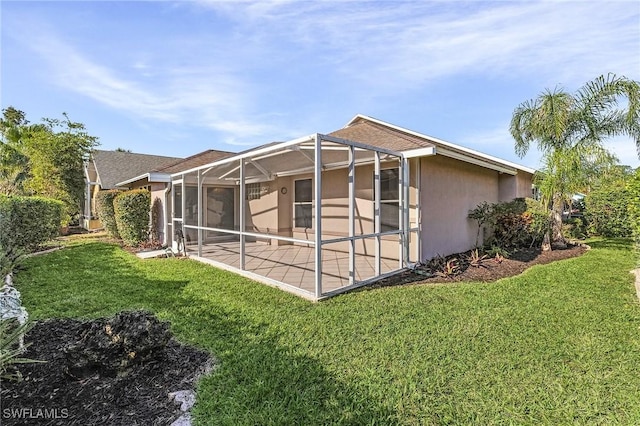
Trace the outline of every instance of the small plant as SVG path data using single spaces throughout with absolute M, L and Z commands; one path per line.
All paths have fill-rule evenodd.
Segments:
M 500 264 L 505 260 L 505 257 L 500 254 L 501 253 L 496 253 L 494 258 L 493 259 L 495 263 Z
M 485 267 L 487 266 L 482 263 L 489 257 L 486 254 L 480 255 L 479 251 L 477 248 L 473 250 L 468 258 L 469 267 L 470 266 L 477 268 L 481 267 Z
M 0 382 L 2 379 L 11 380 L 21 380 L 22 376 L 18 370 L 14 368 L 16 364 L 43 362 L 45 361 L 34 360 L 21 357 L 28 346 L 20 344 L 22 338 L 33 326 L 33 322 L 28 322 L 20 324 L 14 319 L 2 319 L 0 322 Z
M 458 259 L 454 258 L 446 261 L 440 270 L 436 271 L 436 275 L 445 278 L 452 278 L 460 273 L 460 267 Z
M 485 252 L 489 257 L 493 257 L 495 258 L 497 254 L 498 256 L 499 254 L 502 259 L 508 258 L 510 256 L 510 252 L 498 246 L 494 245 L 489 248 L 489 249 L 485 250 Z
M 7 276 L 11 274 L 18 269 L 21 263 L 24 258 L 24 254 L 22 250 L 16 248 L 6 249 L 0 245 L 0 286 L 4 283 Z

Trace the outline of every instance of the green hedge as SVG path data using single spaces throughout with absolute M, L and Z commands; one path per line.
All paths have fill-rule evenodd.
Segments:
M 118 231 L 115 215 L 114 204 L 114 200 L 117 195 L 121 193 L 121 191 L 115 190 L 107 190 L 103 191 L 99 191 L 96 196 L 96 210 L 101 223 L 108 234 L 114 238 L 120 238 Z
M 125 244 L 131 246 L 135 246 L 147 240 L 149 231 L 149 217 L 151 197 L 149 191 L 145 190 L 133 190 L 118 194 L 113 203 L 115 212 L 115 217 L 119 234 Z
M 46 242 L 58 236 L 64 211 L 64 204 L 60 201 L 42 197 L 8 196 L 0 195 L 0 245 L 8 250 L 14 249 L 31 251 Z
M 630 193 L 627 189 L 623 187 L 617 188 L 607 188 L 600 190 L 595 190 L 590 192 L 585 199 L 585 214 L 588 224 L 588 231 L 590 235 L 597 235 L 607 237 L 628 237 L 632 235 L 632 227 L 629 218 Z
M 628 197 L 628 217 L 630 227 L 636 242 L 636 247 L 640 250 L 640 168 L 638 168 L 633 176 L 627 184 Z

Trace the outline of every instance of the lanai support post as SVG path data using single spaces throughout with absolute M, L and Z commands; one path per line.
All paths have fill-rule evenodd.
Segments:
M 349 219 L 348 227 L 350 240 L 349 241 L 349 285 L 353 285 L 355 282 L 356 273 L 355 268 L 355 263 L 356 241 L 354 237 L 355 235 L 355 146 L 349 146 L 348 186 L 348 221 Z
M 246 200 L 245 191 L 246 191 L 245 184 L 245 162 L 244 158 L 240 158 L 240 177 L 239 200 L 239 206 L 240 208 L 239 215 L 240 249 L 240 270 L 246 270 L 245 257 L 245 229 L 246 205 L 245 198 Z
M 315 215 L 314 219 L 315 237 L 315 294 L 316 298 L 321 297 L 322 293 L 322 229 L 321 225 L 322 201 L 322 140 L 320 135 L 316 133 L 315 138 L 314 167 L 314 186 L 315 192 L 314 196 L 315 200 L 314 211 Z
M 186 243 L 187 239 L 185 226 L 186 210 L 186 183 L 185 185 L 186 178 L 184 174 L 182 174 L 181 193 L 181 212 L 182 210 L 181 221 L 182 237 L 183 252 L 186 257 Z
M 202 221 L 203 200 L 202 199 L 202 183 L 203 177 L 200 169 L 198 169 L 197 174 L 197 224 L 198 228 L 197 233 L 198 246 L 197 251 L 199 257 L 202 257 Z
M 403 265 L 400 267 L 406 267 L 409 265 L 410 257 L 410 234 L 409 230 L 410 218 L 409 214 L 410 210 L 409 181 L 410 183 L 409 164 L 409 160 L 403 157 L 401 160 L 402 168 L 401 166 L 402 176 L 402 210 L 401 208 L 402 215 L 402 223 L 401 221 L 403 240 Z
M 381 176 L 380 153 L 379 151 L 375 151 L 374 178 L 374 233 L 376 234 L 375 241 L 375 262 L 374 267 L 376 276 L 381 275 L 381 238 L 380 234 L 381 230 L 381 204 L 380 200 L 381 194 Z

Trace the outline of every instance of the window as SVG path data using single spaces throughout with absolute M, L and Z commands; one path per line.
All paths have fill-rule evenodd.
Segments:
M 261 197 L 261 184 L 259 183 L 251 183 L 246 185 L 245 189 L 246 193 L 246 199 L 249 200 L 260 199 Z
M 294 227 L 299 228 L 312 228 L 312 179 L 295 180 L 294 201 Z
M 380 171 L 380 219 L 381 227 L 380 231 L 383 232 L 399 229 L 399 168 L 385 169 Z
M 182 185 L 178 184 L 180 185 L 175 185 L 173 186 L 174 196 L 174 218 L 182 218 Z

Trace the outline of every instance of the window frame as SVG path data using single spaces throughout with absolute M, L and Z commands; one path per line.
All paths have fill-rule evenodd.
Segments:
M 313 199 L 314 201 L 313 193 L 314 189 L 313 184 L 313 178 L 303 178 L 299 179 L 294 179 L 293 192 L 293 209 L 292 220 L 294 229 L 314 229 L 313 216 Z M 296 184 L 302 181 L 310 181 L 310 197 L 309 201 L 297 201 L 296 196 L 297 198 Z M 302 226 L 298 226 L 297 222 L 298 218 L 296 214 L 296 208 L 299 206 L 308 206 L 310 211 L 309 217 L 308 217 L 310 227 Z M 308 219 L 306 218 L 300 218 L 303 220 Z
M 380 169 L 380 182 L 381 194 L 379 194 L 380 198 L 380 232 L 396 231 L 400 229 L 400 187 L 399 189 L 400 181 L 400 173 L 401 169 L 399 166 Z M 396 170 L 397 185 L 394 185 L 393 191 L 397 194 L 397 198 L 393 199 L 383 199 L 382 196 L 383 191 L 382 188 L 382 173 L 389 170 Z M 389 220 L 385 221 L 382 212 L 382 205 L 393 205 L 396 209 L 396 214 L 394 215 L 393 224 L 389 226 Z M 375 201 L 377 195 L 375 189 L 376 188 L 375 181 L 375 172 L 373 172 L 373 200 L 374 204 L 373 209 L 375 219 Z

